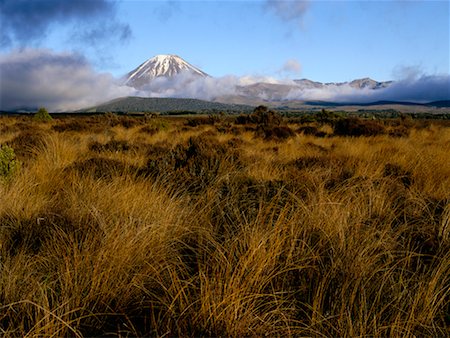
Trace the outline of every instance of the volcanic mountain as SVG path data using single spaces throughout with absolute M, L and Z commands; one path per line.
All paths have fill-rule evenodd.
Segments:
M 177 55 L 158 55 L 150 59 L 149 59 L 127 74 L 124 83 L 125 85 L 137 88 L 141 88 L 148 84 L 157 77 L 171 78 L 181 74 L 186 74 L 195 77 L 208 77 L 209 75 L 196 67 L 190 64 Z
M 198 68 L 190 64 L 177 55 L 158 55 L 149 59 L 127 74 L 123 80 L 124 85 L 136 88 L 144 95 L 152 97 L 193 98 L 212 100 L 217 102 L 251 104 L 258 102 L 284 102 L 294 100 L 315 100 L 322 98 L 333 100 L 339 97 L 340 93 L 347 96 L 352 95 L 359 98 L 370 95 L 376 91 L 384 89 L 392 85 L 391 81 L 381 82 L 366 78 L 358 79 L 347 82 L 336 82 L 326 83 L 318 82 L 307 79 L 301 79 L 289 81 L 269 82 L 258 82 L 241 85 L 237 79 L 234 84 L 231 79 L 213 79 L 207 74 Z

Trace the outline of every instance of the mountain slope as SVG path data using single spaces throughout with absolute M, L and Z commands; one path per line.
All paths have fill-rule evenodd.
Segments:
M 339 87 L 347 85 L 353 88 L 358 89 L 371 89 L 373 90 L 385 88 L 392 84 L 392 81 L 386 81 L 382 82 L 376 81 L 370 78 L 364 78 L 360 79 L 356 79 L 350 82 L 326 83 L 317 82 L 307 79 L 293 80 L 297 85 L 303 89 L 320 89 L 330 87 Z
M 159 112 L 163 113 L 174 112 L 210 112 L 214 111 L 233 112 L 250 111 L 254 108 L 246 105 L 230 104 L 193 99 L 169 98 L 154 98 L 132 97 L 123 97 L 92 107 L 82 110 L 88 112 Z
M 143 87 L 154 79 L 160 77 L 170 78 L 182 74 L 188 74 L 197 77 L 209 77 L 206 73 L 182 59 L 181 57 L 174 55 L 158 55 L 150 59 L 149 59 L 130 72 L 125 77 L 124 84 L 132 87 L 139 88 Z

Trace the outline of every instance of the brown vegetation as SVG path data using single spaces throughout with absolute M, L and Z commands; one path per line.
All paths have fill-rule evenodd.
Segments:
M 0 118 L 0 144 L 12 147 L 24 165 L 8 181 L 0 181 L 0 333 L 1 337 L 31 336 L 321 336 L 449 336 L 450 325 L 450 126 L 430 122 L 426 126 L 413 120 L 379 121 L 340 118 L 323 113 L 320 121 L 288 121 L 260 106 L 254 114 L 235 119 L 206 117 L 197 119 L 155 117 L 151 119 L 114 116 L 65 118 L 39 123 L 30 118 Z

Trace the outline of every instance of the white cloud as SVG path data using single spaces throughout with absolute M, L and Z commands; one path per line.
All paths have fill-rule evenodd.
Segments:
M 217 78 L 208 77 L 203 78 L 182 74 L 173 78 L 157 78 L 144 88 L 140 90 L 121 85 L 110 73 L 97 73 L 83 56 L 73 53 L 60 53 L 43 49 L 26 49 L 0 55 L 0 109 L 8 110 L 18 108 L 43 106 L 52 111 L 74 110 L 89 107 L 116 98 L 126 96 L 195 98 L 209 100 L 231 95 L 251 95 L 255 98 L 285 100 L 317 100 L 341 102 L 371 102 L 383 100 L 425 102 L 450 99 L 450 75 L 423 75 L 408 76 L 383 89 L 372 90 L 368 89 L 356 89 L 348 85 L 336 85 L 313 89 L 296 88 L 294 81 L 261 76 L 246 76 L 242 77 L 228 76 Z M 296 62 L 287 65 L 287 69 L 298 69 Z M 257 83 L 270 84 L 265 85 L 242 88 Z
M 290 59 L 286 61 L 280 70 L 280 73 L 285 74 L 295 75 L 299 75 L 301 72 L 301 64 L 295 59 Z
M 96 73 L 85 58 L 75 53 L 58 53 L 44 49 L 23 49 L 0 55 L 0 108 L 5 110 L 26 107 L 44 106 L 53 111 L 72 110 L 82 108 L 122 96 L 132 95 L 137 92 L 130 87 L 120 86 L 114 78 L 109 73 Z
M 303 18 L 309 7 L 309 0 L 266 0 L 266 7 L 281 19 L 287 21 L 297 21 L 301 22 Z

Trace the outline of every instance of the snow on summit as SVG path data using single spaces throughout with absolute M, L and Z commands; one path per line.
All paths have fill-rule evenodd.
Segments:
M 137 88 L 143 87 L 157 77 L 165 77 L 169 78 L 185 73 L 195 76 L 204 77 L 209 77 L 206 73 L 194 66 L 190 64 L 177 55 L 158 55 L 150 59 L 149 59 L 127 74 L 125 78 L 125 84 Z

